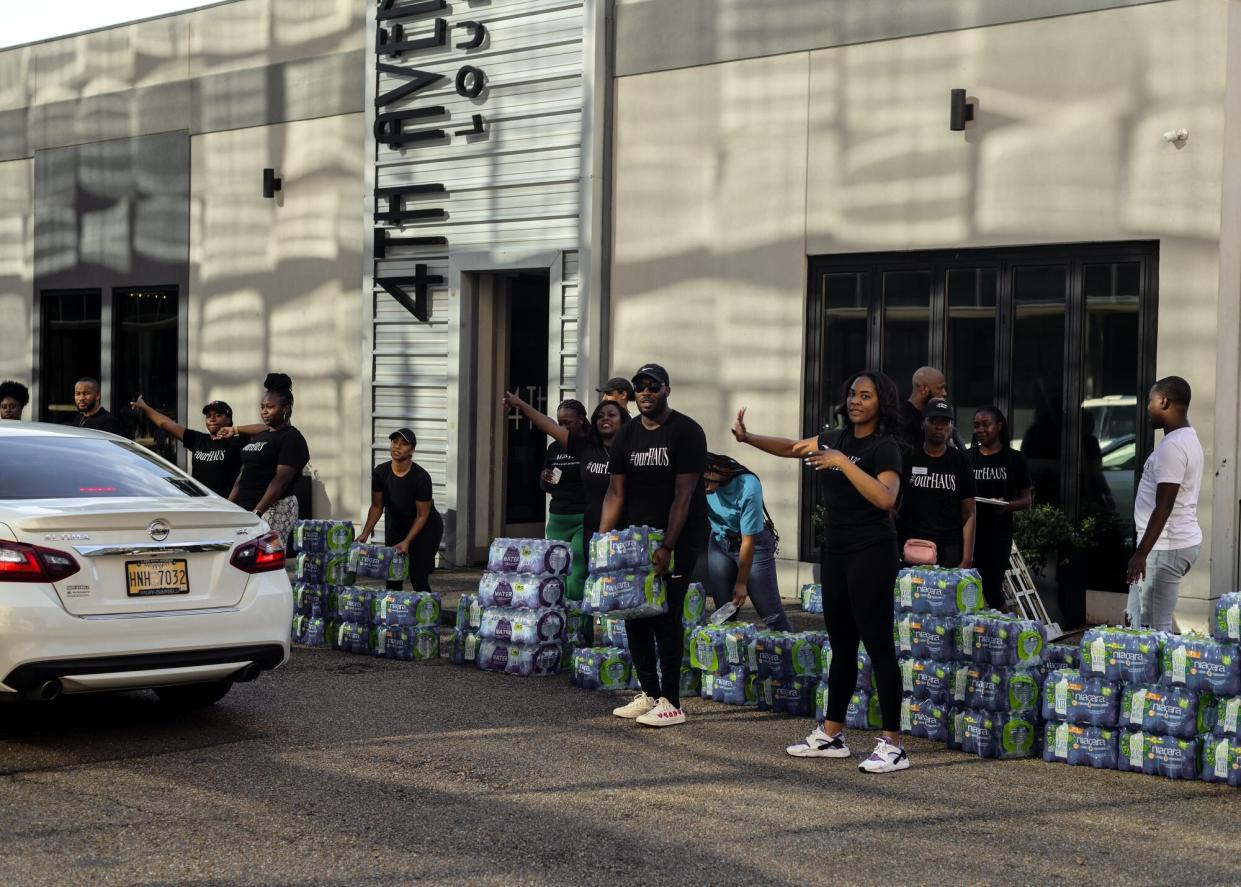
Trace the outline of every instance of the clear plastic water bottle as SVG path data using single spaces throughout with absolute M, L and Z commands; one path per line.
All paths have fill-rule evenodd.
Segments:
M 1142 611 L 1142 604 L 1141 597 L 1142 583 L 1138 581 L 1130 584 L 1126 610 L 1126 615 L 1129 620 L 1129 627 L 1136 628 L 1143 626 L 1145 622 L 1145 615 Z
M 709 618 L 710 625 L 719 625 L 727 621 L 737 612 L 737 607 L 732 601 L 728 601 L 722 606 L 713 612 Z

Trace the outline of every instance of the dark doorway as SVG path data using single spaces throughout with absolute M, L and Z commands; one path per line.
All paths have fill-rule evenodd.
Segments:
M 505 277 L 507 296 L 507 386 L 541 412 L 547 413 L 554 404 L 548 404 L 549 274 L 522 272 Z M 513 416 L 507 424 L 505 457 L 506 461 L 503 521 L 506 526 L 534 524 L 541 528 L 545 520 L 545 495 L 539 482 L 548 438 L 524 417 Z
M 114 291 L 113 315 L 111 411 L 122 419 L 133 438 L 172 462 L 176 457 L 176 442 L 145 419 L 142 414 L 129 409 L 129 405 L 140 393 L 151 407 L 182 424 L 187 424 L 178 414 L 179 361 L 178 292 L 175 286 L 118 289 Z
M 101 378 L 101 293 L 97 290 L 46 290 L 41 293 L 40 313 L 41 323 L 40 337 L 39 402 L 36 413 L 39 421 L 57 423 L 68 422 L 77 412 L 73 397 L 75 382 L 82 377 Z

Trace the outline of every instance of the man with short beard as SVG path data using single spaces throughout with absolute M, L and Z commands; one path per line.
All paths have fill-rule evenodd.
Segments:
M 124 427 L 118 418 L 101 406 L 101 388 L 98 380 L 88 377 L 84 377 L 75 382 L 74 399 L 78 414 L 68 423 L 77 427 L 93 429 L 127 437 Z
M 663 529 L 664 541 L 652 556 L 652 572 L 666 576 L 667 612 L 657 616 L 626 620 L 626 629 L 632 661 L 643 691 L 631 702 L 612 711 L 618 717 L 635 719 L 642 725 L 659 727 L 685 723 L 685 714 L 679 703 L 680 672 L 684 641 L 681 617 L 686 590 L 706 550 L 709 532 L 707 503 L 703 475 L 708 457 L 705 434 L 696 421 L 669 408 L 670 381 L 667 371 L 657 364 L 645 364 L 632 378 L 640 414 L 637 419 L 626 423 L 616 432 L 610 451 L 611 484 L 604 501 L 600 532 L 617 529 L 623 512 L 631 524 Z

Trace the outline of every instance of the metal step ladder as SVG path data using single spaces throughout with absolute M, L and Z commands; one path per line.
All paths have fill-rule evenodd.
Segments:
M 1010 555 L 1010 565 L 1004 576 L 1004 593 L 1006 603 L 1011 612 L 1018 614 L 1023 618 L 1040 622 L 1047 626 L 1049 640 L 1059 639 L 1064 634 L 1059 625 L 1051 620 L 1034 584 L 1026 564 L 1020 552 L 1014 542 Z

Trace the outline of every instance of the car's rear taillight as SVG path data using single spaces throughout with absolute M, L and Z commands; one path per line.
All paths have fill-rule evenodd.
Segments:
M 0 582 L 56 582 L 77 573 L 80 568 L 73 556 L 61 551 L 14 542 L 0 541 Z
M 244 572 L 251 574 L 284 569 L 285 563 L 285 552 L 280 533 L 269 532 L 248 543 L 242 545 L 235 549 L 230 564 Z

